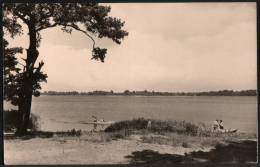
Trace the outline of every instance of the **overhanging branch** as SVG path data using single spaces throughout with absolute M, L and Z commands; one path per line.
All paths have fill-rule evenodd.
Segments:
M 95 46 L 95 41 L 93 37 L 86 31 L 81 29 L 76 25 L 65 24 L 57 23 L 57 22 L 50 25 L 46 26 L 43 26 L 35 30 L 39 31 L 49 28 L 55 27 L 58 26 L 70 27 L 74 29 L 83 33 L 90 38 L 93 43 L 92 47 L 94 50 Z
M 74 25 L 63 25 L 61 26 L 70 27 L 85 34 L 86 35 L 92 40 L 93 44 L 92 48 L 93 47 L 94 50 L 95 46 L 95 41 L 93 37 L 86 32 L 88 31 L 85 31 L 79 28 L 78 26 Z

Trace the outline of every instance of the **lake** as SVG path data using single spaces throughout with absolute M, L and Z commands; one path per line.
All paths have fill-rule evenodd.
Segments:
M 180 97 L 174 96 L 53 96 L 43 95 L 37 98 L 33 98 L 32 108 L 32 112 L 40 117 L 41 130 L 52 130 L 50 131 L 77 129 L 89 130 L 93 127 L 82 122 L 92 122 L 91 115 L 97 116 L 99 120 L 102 118 L 108 121 L 116 121 L 142 117 L 163 120 L 184 120 L 197 123 L 202 122 L 210 125 L 216 119 L 222 119 L 225 127 L 228 128 L 235 128 L 243 132 L 257 132 L 257 97 L 246 97 L 238 96 L 234 97 L 193 96 L 189 97 L 185 96 Z

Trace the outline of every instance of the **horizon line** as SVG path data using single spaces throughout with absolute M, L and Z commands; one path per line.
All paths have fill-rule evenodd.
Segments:
M 41 93 L 48 92 L 72 92 L 85 93 L 98 91 L 103 92 L 109 92 L 113 91 L 113 93 L 122 93 L 126 91 L 133 92 L 151 92 L 168 93 L 192 93 L 207 92 L 211 92 L 228 91 L 238 92 L 243 91 L 250 91 L 248 90 L 255 91 L 259 91 L 256 89 L 252 89 L 252 88 L 250 89 L 242 89 L 238 90 L 228 89 L 209 90 L 205 90 L 197 91 L 196 90 L 192 91 L 166 91 L 150 90 L 145 90 L 147 89 L 141 90 L 134 90 L 126 89 L 122 91 L 106 90 L 101 90 L 103 89 L 97 90 L 84 91 L 72 90 L 61 91 L 57 90 L 47 90 L 41 91 Z

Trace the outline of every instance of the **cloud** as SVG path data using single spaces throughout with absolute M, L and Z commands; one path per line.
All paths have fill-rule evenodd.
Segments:
M 78 32 L 69 35 L 56 28 L 42 32 L 43 39 L 41 44 L 39 60 L 43 59 L 45 63 L 44 70 L 48 75 L 48 83 L 43 85 L 44 90 L 80 90 L 84 91 L 95 90 L 111 90 L 121 91 L 126 89 L 137 90 L 184 91 L 216 90 L 223 89 L 247 89 L 256 88 L 256 71 L 257 67 L 256 60 L 256 3 L 203 3 L 139 4 L 124 3 L 126 4 L 111 4 L 112 8 L 111 15 L 121 18 L 125 21 L 125 29 L 129 32 L 129 36 L 125 38 L 121 45 L 117 45 L 107 39 L 99 41 L 100 45 L 108 48 L 108 56 L 104 63 L 91 60 L 91 44 L 87 37 Z M 24 44 L 23 40 L 13 41 Z
M 58 66 L 65 69 L 55 75 L 66 74 L 70 74 L 69 80 L 67 80 L 49 75 L 49 80 L 62 80 L 60 88 L 63 88 L 62 83 L 71 83 L 75 89 L 82 90 L 104 89 L 108 90 L 112 89 L 121 91 L 127 89 L 143 90 L 146 89 L 150 90 L 173 91 L 180 91 L 230 89 L 244 89 L 256 87 L 256 48 L 254 32 L 254 26 L 245 24 L 238 24 L 230 27 L 221 33 L 211 37 L 195 37 L 187 39 L 183 41 L 173 40 L 166 40 L 161 36 L 157 34 L 150 35 L 134 31 L 131 34 L 122 45 L 109 50 L 109 56 L 104 64 L 86 59 L 90 51 L 88 50 L 72 50 L 68 47 L 58 46 L 53 46 L 52 54 L 62 51 L 59 55 L 64 55 L 62 58 L 53 56 L 58 62 L 61 58 L 64 63 Z M 52 64 L 54 68 L 59 63 L 52 60 Z M 53 73 L 52 68 L 48 67 L 50 75 Z M 51 46 L 46 46 L 46 49 L 50 50 Z M 239 32 L 242 35 L 238 36 Z
M 136 4 L 116 4 L 112 4 L 112 15 L 117 16 L 121 18 L 126 21 L 126 27 L 131 30 L 139 31 L 143 33 L 154 34 L 160 34 L 166 38 L 173 38 L 179 40 L 189 38 L 195 36 L 210 36 L 219 33 L 226 28 L 233 25 L 238 23 L 245 22 L 255 23 L 256 19 L 256 3 L 167 3 L 157 3 L 143 4 L 140 3 Z

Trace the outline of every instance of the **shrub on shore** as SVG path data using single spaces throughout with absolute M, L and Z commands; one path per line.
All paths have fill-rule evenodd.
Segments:
M 198 134 L 199 126 L 193 123 L 188 122 L 184 121 L 166 121 L 156 120 L 152 120 L 152 122 L 151 131 L 156 132 L 175 132 L 181 134 L 193 135 L 197 135 Z
M 139 118 L 137 119 L 121 121 L 114 123 L 106 128 L 105 131 L 106 132 L 115 132 L 123 130 L 131 129 L 132 130 L 138 130 L 145 129 L 147 125 L 148 122 L 149 121 L 143 118 Z
M 105 129 L 105 132 L 113 132 L 124 131 L 128 133 L 136 133 L 137 130 L 141 133 L 149 131 L 150 132 L 159 134 L 174 133 L 193 136 L 210 137 L 215 137 L 228 138 L 232 137 L 236 138 L 256 138 L 256 134 L 244 133 L 228 133 L 214 132 L 211 126 L 203 123 L 195 123 L 184 121 L 169 121 L 156 120 L 141 118 L 137 118 L 137 119 L 121 121 L 112 124 Z M 147 128 L 148 121 L 151 121 L 151 127 Z
M 21 112 L 20 112 L 16 110 L 8 110 L 4 111 L 4 131 L 7 132 L 11 132 L 17 129 L 20 124 L 21 119 L 22 115 Z M 37 131 L 35 130 L 39 129 L 39 116 L 36 115 L 32 113 L 29 121 L 28 128 L 29 129 L 33 130 L 31 131 Z
M 81 130 L 71 129 L 73 130 L 64 131 L 60 131 L 53 133 L 56 134 L 58 136 L 63 136 L 61 137 L 70 136 L 77 136 L 78 137 L 82 135 L 82 130 L 80 129 Z
M 201 132 L 203 128 L 196 124 L 184 121 L 168 121 L 154 120 L 150 120 L 152 122 L 151 126 L 149 130 L 153 132 L 163 133 L 168 132 L 175 132 L 181 134 L 193 135 L 193 136 L 201 134 L 204 134 Z M 105 132 L 114 132 L 122 130 L 140 130 L 147 129 L 148 119 L 142 118 L 136 118 L 138 119 L 128 120 L 117 122 L 109 126 L 105 129 Z

